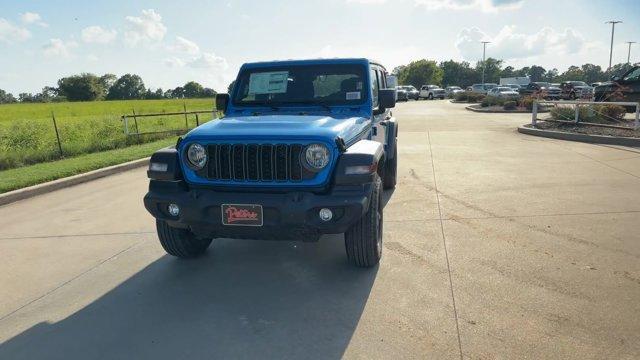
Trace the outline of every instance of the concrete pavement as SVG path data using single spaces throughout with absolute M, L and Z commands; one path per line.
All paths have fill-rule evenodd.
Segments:
M 148 358 L 297 358 L 534 359 L 636 359 L 640 354 L 640 150 L 537 138 L 517 133 L 516 127 L 528 121 L 529 115 L 477 114 L 444 100 L 401 103 L 394 112 L 400 122 L 400 181 L 394 193 L 386 192 L 384 255 L 379 268 L 368 270 L 355 269 L 346 264 L 342 236 L 325 237 L 317 244 L 300 243 L 216 240 L 205 257 L 188 262 L 165 256 L 156 238 L 153 219 L 144 211 L 141 200 L 147 186 L 143 168 L 0 207 L 0 290 L 0 359 Z

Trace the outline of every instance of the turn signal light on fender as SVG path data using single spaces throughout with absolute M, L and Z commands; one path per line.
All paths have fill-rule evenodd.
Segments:
M 367 165 L 349 166 L 345 168 L 345 174 L 348 175 L 360 175 L 371 174 L 377 171 L 377 164 L 372 164 L 374 165 Z

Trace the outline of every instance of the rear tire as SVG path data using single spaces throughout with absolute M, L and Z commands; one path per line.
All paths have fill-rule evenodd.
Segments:
M 393 158 L 385 162 L 383 185 L 384 189 L 391 189 L 395 188 L 397 181 L 397 161 L 398 157 L 397 152 L 397 143 L 393 150 Z
M 168 225 L 166 221 L 160 220 L 156 220 L 156 224 L 157 232 L 161 245 L 168 254 L 181 258 L 191 258 L 196 257 L 204 253 L 213 240 L 211 239 L 197 238 L 190 230 L 175 228 Z
M 379 263 L 382 253 L 383 215 L 381 196 L 382 194 L 380 178 L 376 176 L 373 184 L 373 188 L 367 212 L 345 233 L 345 247 L 348 260 L 354 265 L 358 267 L 372 267 Z

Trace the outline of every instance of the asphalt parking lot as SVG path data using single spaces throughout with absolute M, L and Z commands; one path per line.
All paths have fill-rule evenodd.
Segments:
M 395 192 L 386 194 L 384 253 L 380 266 L 370 270 L 354 269 L 346 263 L 342 236 L 325 237 L 317 244 L 282 242 L 216 240 L 205 257 L 188 262 L 166 256 L 157 241 L 153 218 L 143 208 L 141 199 L 146 190 L 145 169 L 138 169 L 0 207 L 0 290 L 0 359 L 228 358 L 497 359 L 635 359 L 640 358 L 640 150 L 530 137 L 516 132 L 516 127 L 527 122 L 530 115 L 476 114 L 443 100 L 400 103 L 394 113 L 400 122 L 399 183 Z

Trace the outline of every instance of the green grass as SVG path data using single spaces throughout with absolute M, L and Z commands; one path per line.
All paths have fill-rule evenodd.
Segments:
M 125 148 L 77 156 L 75 157 L 2 171 L 0 173 L 0 193 L 2 193 L 21 188 L 73 175 L 150 156 L 154 152 L 159 149 L 167 146 L 174 145 L 176 141 L 176 136 L 139 145 L 130 146 Z
M 212 111 L 214 107 L 213 99 L 170 99 L 168 100 L 141 100 L 16 104 L 0 105 L 0 171 L 58 159 L 60 155 L 51 114 L 55 115 L 64 157 L 68 157 L 127 147 L 136 144 L 154 141 L 171 136 L 167 134 L 151 134 L 138 137 L 124 135 L 124 125 L 120 115 L 128 114 L 167 113 L 183 111 L 184 107 L 189 111 Z M 189 115 L 186 121 L 183 115 L 168 115 L 156 117 L 138 118 L 138 129 L 140 133 L 164 131 L 184 132 L 186 128 L 196 127 L 196 119 L 194 115 Z M 199 114 L 199 123 L 203 123 L 212 119 L 212 114 Z M 128 125 L 129 132 L 136 132 L 134 120 L 130 118 Z

